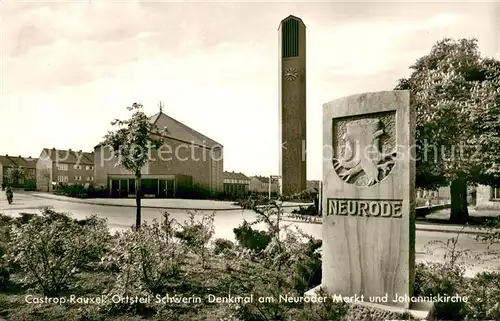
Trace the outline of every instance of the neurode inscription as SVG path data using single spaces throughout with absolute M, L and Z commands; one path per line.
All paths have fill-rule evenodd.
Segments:
M 339 199 L 329 198 L 327 201 L 327 215 L 354 216 L 391 218 L 402 218 L 402 200 L 368 200 L 346 199 Z
M 334 169 L 340 178 L 348 183 L 360 186 L 371 186 L 377 184 L 390 173 L 395 163 L 397 156 L 394 141 L 391 136 L 395 136 L 395 133 L 384 130 L 382 119 L 389 123 L 393 122 L 393 115 L 389 115 L 381 119 L 377 118 L 369 118 L 350 120 L 347 121 L 343 120 L 338 121 L 334 119 L 334 124 L 339 128 L 335 132 L 333 145 L 337 147 L 336 155 L 332 159 Z M 385 149 L 389 148 L 392 150 L 386 151 L 381 149 L 381 145 L 385 145 Z

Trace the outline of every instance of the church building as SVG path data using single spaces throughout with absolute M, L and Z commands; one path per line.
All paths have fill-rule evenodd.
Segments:
M 223 146 L 217 142 L 165 114 L 160 108 L 160 112 L 150 117 L 150 121 L 160 130 L 167 132 L 163 137 L 163 144 L 159 149 L 151 150 L 148 161 L 142 170 L 141 189 L 144 197 L 150 197 L 169 198 L 186 196 L 186 192 L 201 191 L 208 193 L 219 193 L 223 191 Z M 95 184 L 109 188 L 110 196 L 115 197 L 133 197 L 135 193 L 135 175 L 117 164 L 118 160 L 109 146 L 98 145 L 94 148 Z

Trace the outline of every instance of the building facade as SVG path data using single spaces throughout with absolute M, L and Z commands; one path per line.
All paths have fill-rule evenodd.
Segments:
M 141 171 L 142 175 L 141 182 L 141 190 L 144 197 L 158 197 L 163 198 L 181 196 L 181 194 L 193 189 L 216 193 L 223 191 L 223 146 L 215 141 L 161 112 L 149 118 L 151 122 L 159 129 L 166 132 L 163 136 L 156 135 L 152 138 L 160 138 L 163 142 L 162 146 L 158 149 L 149 150 L 149 159 Z M 96 185 L 108 187 L 112 197 L 132 197 L 135 193 L 135 175 L 119 165 L 118 154 L 113 151 L 111 147 L 99 144 L 94 148 L 95 160 L 95 179 Z
M 476 204 L 478 209 L 485 208 L 489 208 L 500 209 L 500 187 L 495 187 L 483 185 L 479 185 L 476 189 Z
M 270 177 L 262 176 L 253 176 L 251 177 L 250 178 L 250 187 L 249 185 L 250 192 L 257 193 L 265 194 L 269 193 L 269 187 Z M 272 194 L 276 194 L 278 193 L 280 189 L 278 180 L 272 178 L 271 183 L 271 192 Z
M 237 196 L 246 196 L 249 194 L 250 180 L 247 176 L 242 173 L 228 172 L 225 171 L 223 174 L 224 182 L 224 192 L 226 195 Z
M 36 163 L 36 172 L 37 190 L 42 191 L 52 191 L 57 185 L 90 184 L 94 182 L 94 153 L 84 152 L 80 150 L 76 151 L 70 149 L 66 150 L 62 150 L 54 148 L 50 149 L 43 149 Z
M 0 185 L 9 185 L 15 188 L 19 188 L 34 189 L 36 186 L 36 164 L 37 160 L 36 158 L 17 156 L 12 156 L 6 155 L 4 156 L 0 156 Z

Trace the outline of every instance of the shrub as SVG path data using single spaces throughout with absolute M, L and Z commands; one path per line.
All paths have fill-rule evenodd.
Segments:
M 468 308 L 469 316 L 475 319 L 485 320 L 488 319 L 493 319 L 497 320 L 500 319 L 500 272 L 484 272 L 478 274 L 468 282 L 465 293 L 468 298 Z
M 427 296 L 446 295 L 451 296 L 464 294 L 462 286 L 465 284 L 465 278 L 463 274 L 463 270 L 459 267 L 447 264 L 433 263 L 429 264 L 418 264 L 416 269 L 415 286 L 414 296 Z M 463 320 L 467 314 L 466 302 L 453 302 L 437 302 L 435 305 L 435 317 L 440 320 L 444 319 L 451 320 Z
M 24 185 L 24 190 L 27 191 L 36 191 L 36 181 L 31 180 L 27 181 Z
M 195 211 L 188 211 L 189 219 L 184 222 L 181 226 L 181 229 L 175 233 L 175 236 L 181 240 L 188 247 L 200 256 L 202 265 L 204 267 L 206 263 L 207 255 L 207 245 L 214 233 L 214 225 L 213 225 L 215 213 L 208 215 L 202 215 L 200 221 L 196 220 L 197 212 Z
M 81 226 L 74 220 L 70 219 L 68 215 L 45 210 L 40 217 L 31 218 L 25 223 L 13 227 L 12 238 L 9 243 L 11 262 L 20 266 L 23 277 L 23 281 L 41 291 L 46 295 L 56 295 L 72 285 L 78 268 L 83 267 L 102 253 L 105 240 L 108 232 L 105 221 L 93 217 L 94 225 Z
M 304 309 L 298 314 L 297 321 L 344 321 L 344 316 L 348 313 L 348 308 L 347 304 L 343 302 L 341 303 L 334 302 L 333 299 L 328 299 L 324 302 L 319 304 L 315 303 L 309 303 L 305 304 Z M 329 297 L 329 295 L 324 289 L 320 289 L 317 295 L 323 297 Z
M 33 213 L 19 213 L 19 216 L 14 219 L 13 222 L 15 226 L 19 227 L 27 223 L 34 218 L 38 217 L 37 216 L 37 214 Z M 44 211 L 48 213 L 49 209 L 45 209 L 41 210 Z
M 296 209 L 292 210 L 293 215 L 294 214 L 312 216 L 319 216 L 318 210 L 316 206 L 315 205 L 311 205 L 306 207 L 302 206 L 299 206 L 299 209 Z
M 253 230 L 250 224 L 246 220 L 238 227 L 233 229 L 236 239 L 241 246 L 248 249 L 259 252 L 264 250 L 268 245 L 271 241 L 271 236 L 266 232 Z
M 274 299 L 264 302 L 253 302 L 241 305 L 236 311 L 240 320 L 286 320 L 290 319 L 303 321 L 310 320 L 341 320 L 345 313 L 344 305 L 328 302 L 308 306 L 301 302 L 284 302 L 279 300 L 279 296 L 301 297 L 305 291 L 321 283 L 321 256 L 318 250 L 322 242 L 304 234 L 300 230 L 294 231 L 287 225 L 282 225 L 282 218 L 284 213 L 281 200 L 271 201 L 258 198 L 245 201 L 241 206 L 252 210 L 257 213 L 257 221 L 250 223 L 244 221 L 242 225 L 234 230 L 238 242 L 244 247 L 254 249 L 254 258 L 249 260 L 259 262 L 252 270 L 252 264 L 247 264 L 249 272 L 246 279 L 242 280 L 246 292 Z M 254 231 L 250 225 L 263 222 L 267 225 L 267 231 Z
M 234 243 L 231 241 L 226 239 L 218 238 L 214 241 L 214 254 L 217 255 L 225 252 L 228 250 L 230 250 L 234 249 Z
M 183 244 L 172 237 L 171 221 L 166 221 L 161 225 L 155 220 L 151 225 L 145 224 L 138 230 L 129 230 L 118 236 L 112 248 L 103 261 L 103 265 L 118 270 L 116 283 L 108 294 L 109 299 L 114 295 L 124 296 L 144 296 L 152 294 L 165 295 L 172 288 L 172 284 L 178 279 L 181 272 L 181 268 L 187 258 L 187 250 Z M 105 306 L 107 313 L 114 313 L 127 312 L 144 313 L 151 308 L 139 302 L 132 304 L 125 303 L 114 304 L 108 299 L 109 304 Z
M 7 244 L 3 242 L 0 242 L 0 289 L 2 289 L 8 286 L 10 279 L 11 271 L 11 267 L 10 267 L 8 262 L 5 258 L 5 257 L 7 253 Z
M 104 198 L 109 197 L 109 190 L 105 187 L 100 186 L 96 186 L 92 184 L 87 185 L 87 186 L 79 184 L 66 185 L 58 185 L 54 191 L 54 194 L 72 197 L 81 198 Z
M 209 189 L 203 186 L 195 184 L 181 184 L 183 185 L 179 185 L 175 195 L 177 198 L 190 199 L 209 199 L 214 194 Z

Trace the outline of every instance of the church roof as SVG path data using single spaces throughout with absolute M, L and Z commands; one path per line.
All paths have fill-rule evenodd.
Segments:
M 171 138 L 208 147 L 218 146 L 222 147 L 222 145 L 206 136 L 193 129 L 182 123 L 167 115 L 162 112 L 160 112 L 150 117 L 150 121 L 158 127 L 158 129 L 162 130 L 166 129 L 166 135 Z
M 159 130 L 165 130 L 166 132 L 165 137 L 177 140 L 188 143 L 192 143 L 198 145 L 204 146 L 209 148 L 214 147 L 223 147 L 223 145 L 215 141 L 193 129 L 169 116 L 160 111 L 160 112 L 154 115 L 149 117 L 150 122 L 156 125 Z M 102 142 L 94 147 L 95 148 L 101 147 Z

